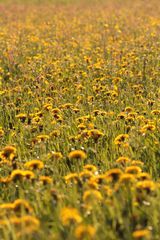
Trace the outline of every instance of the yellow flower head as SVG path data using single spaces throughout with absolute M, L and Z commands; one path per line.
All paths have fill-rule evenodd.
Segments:
M 124 143 L 129 137 L 129 135 L 127 134 L 121 134 L 119 135 L 115 138 L 114 142 L 116 145 L 120 145 Z
M 146 180 L 142 181 L 139 181 L 136 186 L 137 190 L 144 191 L 146 191 L 148 193 L 153 191 L 157 188 L 156 187 L 155 183 L 151 180 Z
M 13 209 L 17 212 L 17 211 L 21 211 L 21 208 L 23 208 L 28 212 L 32 212 L 33 210 L 29 203 L 25 200 L 23 199 L 18 199 L 14 201 L 13 205 Z
M 76 173 L 71 173 L 67 175 L 64 177 L 66 183 L 68 184 L 69 183 L 73 183 L 71 182 L 76 183 L 80 180 L 79 179 L 78 174 Z
M 97 129 L 92 129 L 90 130 L 89 131 L 89 136 L 95 140 L 95 141 L 99 139 L 101 137 L 105 135 L 99 130 Z
M 80 223 L 82 221 L 82 217 L 80 215 L 77 209 L 75 208 L 66 207 L 62 209 L 60 213 L 60 218 L 63 225 L 65 226 L 69 225 L 73 223 Z
M 95 235 L 96 231 L 96 230 L 93 226 L 89 225 L 86 225 L 82 224 L 78 226 L 77 226 L 75 230 L 75 235 L 76 239 L 81 240 L 89 239 L 93 239 Z
M 122 156 L 123 157 L 119 157 L 116 161 L 116 163 L 124 165 L 130 162 L 131 161 L 128 157 Z
M 88 164 L 83 167 L 84 169 L 89 171 L 96 172 L 97 171 L 97 167 L 91 164 Z
M 79 159 L 83 160 L 87 158 L 87 156 L 85 152 L 81 150 L 74 150 L 70 152 L 68 156 L 70 160 L 71 159 Z
M 83 201 L 88 204 L 89 203 L 97 202 L 98 201 L 102 201 L 103 199 L 102 195 L 101 194 L 98 190 L 92 190 L 94 189 L 90 190 L 86 190 L 83 195 Z
M 128 166 L 130 167 L 126 167 L 125 170 L 126 173 L 136 174 L 141 173 L 142 169 L 140 167 L 136 166 Z
M 107 179 L 113 181 L 117 181 L 121 175 L 122 173 L 122 171 L 118 168 L 113 168 L 115 169 L 111 169 L 105 173 Z
M 39 181 L 43 183 L 44 185 L 52 183 L 52 178 L 48 176 L 40 176 L 39 179 Z
M 140 239 L 138 240 L 146 239 L 150 239 L 150 237 L 151 235 L 149 230 L 147 229 L 140 229 L 142 230 L 138 230 L 134 231 L 132 235 L 134 239 Z
M 29 169 L 43 169 L 44 167 L 44 163 L 40 160 L 32 160 L 28 162 L 26 162 L 24 166 Z
M 3 148 L 1 152 L 1 157 L 5 159 L 8 159 L 12 161 L 16 155 L 17 150 L 16 149 L 14 146 L 7 146 Z

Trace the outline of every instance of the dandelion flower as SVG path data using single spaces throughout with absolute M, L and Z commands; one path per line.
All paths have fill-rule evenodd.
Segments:
M 77 226 L 75 230 L 75 235 L 76 239 L 81 240 L 89 239 L 93 239 L 95 235 L 96 231 L 95 227 L 94 227 L 90 225 L 86 225 L 82 224 L 78 226 Z
M 73 223 L 80 223 L 82 220 L 82 218 L 79 213 L 77 209 L 75 208 L 66 207 L 62 209 L 60 213 L 60 217 L 61 221 L 64 226 L 67 226 Z
M 68 156 L 70 160 L 71 159 L 79 159 L 83 160 L 87 158 L 87 156 L 85 152 L 81 150 L 74 150 L 70 152 Z
M 140 229 L 142 230 L 138 230 L 134 231 L 132 235 L 134 239 L 141 239 L 139 240 L 146 238 L 144 239 L 149 239 L 150 237 L 150 231 L 147 229 Z
M 40 160 L 33 160 L 26 162 L 24 166 L 29 169 L 43 169 L 44 167 L 44 163 Z

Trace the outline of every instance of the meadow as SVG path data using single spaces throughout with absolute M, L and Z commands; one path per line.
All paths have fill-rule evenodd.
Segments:
M 160 16 L 159 0 L 89 0 L 43 0 L 15 0 L 0 0 L 0 7 L 0 239 L 5 240 L 133 240 L 160 240 L 160 235 Z

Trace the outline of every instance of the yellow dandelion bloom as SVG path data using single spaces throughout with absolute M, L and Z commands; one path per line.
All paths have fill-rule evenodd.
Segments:
M 74 150 L 70 152 L 68 156 L 70 160 L 71 159 L 79 159 L 83 160 L 87 158 L 87 156 L 85 152 L 81 150 Z
M 86 190 L 83 195 L 83 201 L 86 203 L 92 203 L 96 201 L 97 202 L 98 201 L 102 201 L 103 199 L 102 195 L 101 194 L 98 190 Z
M 22 120 L 20 121 L 25 122 L 26 118 L 27 118 L 27 114 L 21 113 L 17 115 L 16 114 L 16 118 Z
M 69 225 L 73 223 L 78 223 L 82 222 L 82 218 L 79 213 L 77 209 L 76 208 L 66 207 L 62 209 L 60 213 L 60 219 L 63 225 L 65 226 Z
M 52 178 L 48 176 L 40 176 L 39 179 L 39 181 L 43 183 L 44 185 L 52 183 Z
M 160 110 L 154 109 L 156 110 L 152 110 L 151 113 L 151 114 L 156 115 L 160 115 Z
M 16 211 L 20 211 L 22 207 L 28 212 L 32 212 L 33 210 L 29 203 L 25 200 L 23 199 L 18 199 L 14 201 L 13 205 L 13 209 Z
M 105 173 L 107 179 L 113 181 L 117 181 L 121 175 L 122 173 L 122 171 L 118 168 L 113 168 L 115 169 L 111 169 Z
M 144 173 L 140 173 L 137 175 L 137 179 L 140 181 L 149 180 L 151 180 L 151 176 L 147 173 L 143 172 Z
M 140 131 L 142 133 L 146 133 L 148 131 L 154 131 L 156 129 L 155 125 L 151 124 L 147 124 L 141 128 Z
M 79 173 L 80 180 L 81 178 L 84 182 L 85 181 L 91 178 L 92 176 L 93 178 L 93 173 L 91 171 L 85 170 Z
M 33 160 L 26 162 L 24 166 L 29 169 L 43 169 L 44 167 L 44 163 L 40 160 Z
M 78 226 L 77 226 L 75 230 L 75 235 L 76 239 L 81 240 L 89 239 L 93 239 L 96 233 L 96 231 L 95 227 L 94 227 L 90 225 L 86 225 L 82 224 Z
M 97 171 L 97 167 L 96 166 L 91 164 L 88 164 L 83 167 L 84 169 L 89 171 L 96 172 Z
M 125 173 L 121 175 L 119 181 L 120 184 L 125 183 L 123 184 L 134 182 L 135 180 L 135 178 L 133 174 L 127 173 Z
M 112 196 L 113 192 L 113 188 L 112 190 L 109 186 L 105 185 L 106 186 L 102 186 L 104 187 L 102 188 L 104 193 L 105 193 L 106 196 Z
M 153 191 L 157 188 L 156 187 L 155 183 L 151 180 L 146 180 L 142 181 L 139 181 L 136 185 L 137 190 L 139 190 L 143 191 L 143 190 L 147 192 L 148 193 Z
M 138 230 L 134 231 L 132 235 L 134 239 L 145 239 L 143 238 L 148 239 L 149 239 L 151 235 L 149 230 L 147 229 L 140 229 L 142 230 Z
M 116 145 L 120 145 L 124 143 L 129 137 L 129 135 L 127 134 L 121 134 L 119 135 L 115 138 L 114 142 Z
M 132 162 L 131 160 L 131 165 L 138 166 L 143 166 L 144 164 L 142 161 L 138 160 L 133 160 Z
M 17 170 L 13 170 L 10 176 L 10 180 L 14 181 L 18 180 L 22 180 L 24 176 L 24 171 L 19 169 L 15 169 Z
M 100 137 L 104 136 L 104 135 L 100 130 L 96 129 L 92 129 L 90 130 L 89 131 L 89 137 L 93 138 L 96 142 Z
M 5 204 L 0 204 L 0 208 L 1 212 L 3 210 L 13 210 L 14 208 L 14 204 L 12 203 L 3 203 Z
M 55 130 L 50 133 L 50 137 L 59 137 L 60 135 L 60 131 L 59 130 Z
M 116 161 L 116 163 L 124 165 L 125 164 L 130 162 L 131 161 L 130 158 L 123 156 L 121 157 L 119 157 Z
M 79 181 L 79 177 L 77 173 L 71 173 L 67 175 L 64 177 L 66 183 L 68 184 L 69 183 L 73 183 L 71 182 L 76 183 Z
M 50 138 L 49 137 L 48 135 L 39 135 L 34 139 L 39 143 L 45 141 L 46 141 Z
M 35 175 L 32 171 L 26 170 L 27 171 L 23 171 L 23 176 L 27 179 L 34 179 L 35 177 Z
M 125 170 L 126 173 L 137 174 L 141 172 L 142 170 L 140 167 L 136 166 L 133 165 L 133 166 L 126 167 Z
M 5 159 L 8 159 L 12 161 L 16 155 L 17 150 L 16 149 L 14 146 L 7 146 L 3 148 L 1 152 L 1 157 Z
M 3 131 L 2 127 L 0 127 L 0 136 L 1 138 L 4 134 L 4 129 Z

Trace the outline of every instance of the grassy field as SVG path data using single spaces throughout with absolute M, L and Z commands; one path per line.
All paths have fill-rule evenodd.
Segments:
M 159 0 L 103 0 L 99 1 L 61 0 L 32 1 L 28 0 L 6 1 L 0 0 L 0 7 L 0 239 L 5 240 L 133 240 L 160 240 L 160 234 L 160 16 Z

